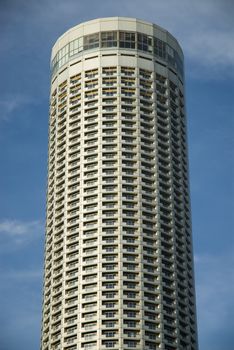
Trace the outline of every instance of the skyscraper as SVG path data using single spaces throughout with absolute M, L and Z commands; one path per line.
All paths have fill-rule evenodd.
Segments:
M 116 17 L 93 20 L 76 26 L 68 31 L 57 40 L 52 51 L 52 67 L 50 109 L 47 212 L 43 317 L 41 350 L 126 349 L 149 350 L 197 350 L 197 340 L 191 231 L 184 89 L 183 53 L 176 39 L 165 30 L 153 24 L 130 18 L 120 18 Z

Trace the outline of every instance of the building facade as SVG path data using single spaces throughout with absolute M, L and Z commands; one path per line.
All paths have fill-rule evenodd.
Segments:
M 50 108 L 47 215 L 42 336 L 41 350 L 131 349 L 144 350 L 198 350 L 197 339 L 189 191 L 183 63 L 183 53 L 176 39 L 166 31 L 156 25 L 135 19 L 115 17 L 93 20 L 74 27 L 59 38 L 52 50 L 52 68 Z

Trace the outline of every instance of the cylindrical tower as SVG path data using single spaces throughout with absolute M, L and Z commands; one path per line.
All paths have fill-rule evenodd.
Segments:
M 52 50 L 52 73 L 50 107 L 47 213 L 43 317 L 41 350 L 47 350 L 126 349 L 149 350 L 197 350 L 197 340 L 190 213 L 183 69 L 183 56 L 181 48 L 175 38 L 165 30 L 153 24 L 136 19 L 115 17 L 93 20 L 74 27 L 59 38 Z

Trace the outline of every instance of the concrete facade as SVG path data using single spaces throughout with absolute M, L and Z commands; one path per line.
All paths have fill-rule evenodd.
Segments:
M 183 69 L 183 53 L 176 39 L 160 27 L 140 20 L 116 17 L 93 20 L 74 27 L 60 37 L 53 47 L 51 62 L 52 75 L 51 82 L 47 208 L 43 317 L 41 350 L 111 349 L 120 350 L 134 349 L 141 350 L 179 350 L 186 349 L 197 350 L 197 339 L 190 210 Z

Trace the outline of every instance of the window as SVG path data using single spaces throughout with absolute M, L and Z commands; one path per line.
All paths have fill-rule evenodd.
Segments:
M 101 35 L 101 47 L 117 47 L 117 32 L 102 32 Z
M 134 341 L 127 340 L 123 342 L 127 345 L 128 348 L 135 348 L 137 344 L 137 343 L 138 342 Z
M 87 340 L 91 339 L 95 336 L 96 332 L 91 332 L 93 333 L 88 333 L 84 335 L 85 340 Z
M 126 293 L 125 293 L 127 298 L 135 298 L 136 297 L 136 293 L 134 292 L 128 292 Z
M 59 67 L 63 65 L 68 59 L 69 44 L 68 46 L 68 44 L 62 48 L 58 53 Z
M 102 70 L 103 74 L 108 75 L 109 75 L 109 76 L 114 74 L 117 73 L 117 68 L 115 67 L 104 67 Z
M 110 298 L 111 299 L 116 297 L 116 293 L 114 292 L 106 292 L 108 293 L 103 293 L 103 296 L 107 297 L 105 298 Z
M 134 321 L 124 321 L 124 323 L 127 327 L 131 328 L 135 328 L 136 326 L 136 322 Z
M 163 41 L 157 38 L 141 33 L 117 31 L 109 31 L 105 32 L 97 33 L 75 39 L 60 49 L 52 61 L 52 74 L 56 73 L 59 68 L 68 62 L 69 58 L 74 56 L 85 50 L 92 49 L 101 46 L 102 48 L 115 47 L 119 46 L 121 48 L 137 49 L 142 51 L 151 53 L 169 62 L 170 66 L 176 69 L 181 76 L 183 76 L 183 62 L 177 52 Z M 107 76 L 117 72 L 111 69 L 113 67 L 108 67 L 103 70 Z M 125 72 L 125 75 L 131 75 L 131 72 Z M 118 34 L 119 36 L 119 43 L 118 40 Z M 137 41 L 137 48 L 136 45 L 136 39 Z M 130 85 L 131 83 L 126 83 Z
M 125 303 L 128 308 L 135 308 L 136 307 L 136 303 L 134 302 L 127 302 Z
M 83 37 L 79 38 L 70 42 L 69 52 L 69 56 L 72 56 L 77 54 L 83 50 L 83 38 L 81 38 Z
M 165 59 L 166 57 L 166 46 L 165 42 L 162 41 L 162 40 L 155 38 L 154 39 L 154 54 L 160 57 L 161 58 Z
M 140 50 L 148 52 L 152 52 L 152 38 L 148 36 L 145 34 L 138 33 L 137 36 L 138 39 L 137 48 Z
M 114 308 L 116 304 L 115 302 L 107 302 L 109 303 L 105 303 L 105 307 L 108 308 Z
M 106 327 L 107 328 L 111 328 L 115 327 L 116 323 L 113 321 L 106 321 L 108 322 L 103 322 L 103 323 Z
M 112 331 L 113 332 L 105 332 L 105 336 L 108 337 L 114 337 L 116 333 Z
M 135 37 L 135 33 L 129 32 L 120 32 L 119 35 L 120 45 L 119 43 L 120 48 L 128 48 L 135 49 L 135 41 L 136 41 Z
M 167 51 L 168 55 L 171 55 L 169 56 L 174 57 L 174 51 L 168 44 L 167 46 Z
M 106 348 L 114 348 L 116 343 L 115 341 L 107 341 L 109 342 L 104 342 Z
M 183 62 L 176 51 L 174 52 L 175 58 L 175 64 L 178 71 L 182 78 L 183 76 Z
M 93 34 L 85 36 L 84 37 L 84 50 L 93 49 L 91 48 L 99 47 L 99 33 L 95 33 L 97 34 Z
M 167 58 L 168 62 L 173 68 L 177 68 L 176 64 L 175 55 L 175 50 L 168 45 L 166 47 L 167 51 L 166 49 L 167 53 Z
M 115 289 L 116 284 L 112 283 L 106 283 L 104 284 L 103 284 L 106 288 L 107 289 Z
M 105 312 L 104 315 L 108 318 L 116 317 L 115 316 L 115 312 L 109 311 L 111 312 Z
M 102 276 L 106 278 L 104 279 L 110 280 L 115 278 L 115 274 L 105 274 Z
M 106 252 L 113 252 L 114 251 L 116 246 L 110 247 L 109 246 L 104 248 Z M 106 224 L 110 225 L 114 225 L 115 223 L 115 221 L 111 221 L 109 220 L 105 222 Z
M 136 312 L 132 311 L 127 311 L 126 310 L 125 315 L 130 318 L 135 318 L 136 316 Z
M 104 259 L 107 261 L 114 261 L 116 257 L 115 255 L 107 255 L 103 257 L 105 258 Z
M 84 344 L 84 349 L 92 349 L 96 348 L 96 342 L 92 343 L 90 343 Z

